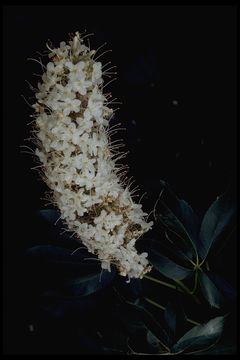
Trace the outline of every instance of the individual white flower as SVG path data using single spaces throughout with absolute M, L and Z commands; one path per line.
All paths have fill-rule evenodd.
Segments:
M 87 89 L 92 85 L 92 81 L 86 80 L 86 75 L 84 71 L 85 63 L 84 61 L 81 61 L 76 64 L 69 62 L 66 63 L 66 67 L 69 71 L 68 77 L 69 81 L 69 85 L 71 88 L 72 92 L 77 92 L 81 95 L 86 95 Z
M 97 86 L 95 86 L 90 96 L 89 95 L 88 107 L 89 111 L 94 118 L 98 121 L 101 117 L 103 113 L 103 104 L 104 98 Z
M 92 82 L 94 85 L 98 85 L 102 83 L 102 66 L 101 62 L 95 62 L 93 65 L 92 78 Z

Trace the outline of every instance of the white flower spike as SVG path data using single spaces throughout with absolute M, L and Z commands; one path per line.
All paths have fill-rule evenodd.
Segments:
M 36 113 L 35 132 L 37 139 L 37 145 L 36 154 L 42 165 L 41 169 L 44 179 L 52 193 L 52 202 L 60 209 L 61 217 L 68 227 L 87 248 L 89 252 L 97 255 L 101 262 L 102 268 L 111 271 L 110 266 L 114 264 L 121 275 L 130 278 L 142 278 L 144 274 L 151 270 L 147 258 L 147 253 L 139 254 L 135 247 L 136 240 L 152 227 L 152 222 L 147 223 L 145 219 L 147 214 L 142 211 L 142 205 L 133 203 L 129 186 L 125 187 L 121 181 L 125 173 L 119 174 L 120 167 L 116 162 L 116 144 L 111 143 L 109 135 L 109 120 L 113 113 L 112 109 L 108 107 L 108 96 L 103 93 L 103 77 L 102 63 L 93 59 L 96 51 L 92 51 L 84 44 L 80 34 L 76 33 L 72 40 L 67 43 L 61 42 L 59 48 L 51 49 L 48 56 L 51 60 L 46 67 L 46 71 L 42 76 L 42 82 L 38 84 L 37 101 L 33 106 Z

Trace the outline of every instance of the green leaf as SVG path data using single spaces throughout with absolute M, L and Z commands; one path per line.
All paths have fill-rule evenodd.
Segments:
M 175 234 L 178 235 L 179 241 L 179 245 L 186 254 L 186 255 L 192 259 L 194 255 L 195 253 L 196 255 L 196 249 L 195 244 L 185 228 L 183 224 L 179 218 L 175 215 L 173 211 L 167 207 L 167 205 L 162 202 L 161 201 L 162 207 L 162 211 L 158 218 L 165 225 L 167 229 Z
M 147 341 L 150 347 L 150 349 L 156 353 L 160 352 L 162 349 L 161 345 L 158 338 L 149 330 L 147 332 Z
M 206 299 L 210 305 L 216 308 L 220 308 L 223 302 L 223 298 L 219 290 L 204 272 L 200 272 L 199 275 L 199 280 L 202 291 L 203 294 Z
M 227 281 L 220 276 L 214 273 L 210 272 L 207 272 L 208 276 L 210 279 L 223 295 L 232 300 L 236 300 L 237 295 L 236 293 L 236 289 L 231 286 Z
M 118 322 L 122 324 L 129 334 L 134 334 L 137 330 L 141 330 L 146 329 L 146 327 L 142 319 L 139 315 L 139 313 L 138 309 L 133 308 L 129 306 L 129 304 L 125 303 L 127 304 L 123 304 L 119 305 L 119 304 L 115 305 L 115 316 Z
M 40 218 L 45 221 L 44 222 L 44 223 L 48 223 L 50 230 L 50 235 L 52 231 L 54 233 L 50 236 L 53 237 L 54 243 L 56 243 L 57 238 L 57 242 L 63 246 L 69 247 L 73 246 L 77 246 L 78 243 L 80 239 L 75 235 L 73 231 L 70 231 L 67 227 L 67 226 L 61 218 L 61 214 L 60 211 L 52 209 L 43 209 L 39 211 Z
M 173 300 L 167 304 L 164 314 L 164 318 L 166 323 L 166 329 L 171 340 L 171 345 L 175 342 L 179 335 L 180 331 L 181 328 L 182 330 L 183 325 L 186 321 L 186 316 L 181 306 L 178 302 Z
M 55 225 L 58 220 L 60 221 L 60 211 L 59 211 L 52 209 L 43 209 L 39 211 L 41 217 L 49 222 L 50 224 Z
M 69 278 L 64 280 L 63 283 L 63 288 L 66 293 L 70 295 L 82 296 L 86 296 L 96 292 L 104 288 L 110 284 L 113 280 L 116 274 L 115 269 L 112 268 L 111 272 L 110 272 L 106 270 L 101 273 L 94 273 L 83 277 Z
M 142 292 L 142 280 L 140 279 L 133 279 L 135 278 L 130 279 L 130 282 L 127 282 L 126 278 L 122 276 L 118 275 L 117 275 L 114 282 L 114 285 L 120 294 L 130 302 L 134 302 L 141 296 Z
M 138 304 L 132 305 L 133 306 L 139 311 L 139 314 L 145 325 L 147 329 L 149 329 L 158 339 L 160 343 L 161 347 L 162 347 L 168 350 L 169 338 L 169 337 L 165 330 L 155 318 L 147 309 L 147 305 L 143 299 L 141 299 Z
M 177 321 L 177 315 L 175 311 L 175 310 L 171 304 L 172 303 L 168 303 L 168 304 L 164 313 L 164 317 L 167 325 L 169 335 L 173 340 L 175 337 Z
M 72 250 L 55 246 L 46 245 L 44 246 L 36 246 L 27 250 L 26 254 L 33 262 L 33 271 L 38 270 L 36 278 L 44 282 L 45 286 L 60 290 L 65 294 L 81 296 L 85 296 L 102 289 L 108 285 L 114 279 L 116 272 L 112 266 L 111 272 L 101 270 L 100 263 L 97 261 L 86 260 L 89 258 L 89 253 L 84 249 L 74 252 Z M 92 254 L 92 259 L 96 259 L 95 258 Z
M 183 251 L 181 251 L 175 241 L 175 235 L 174 237 L 171 233 L 170 236 L 168 231 L 165 231 L 165 237 L 160 236 L 156 239 L 149 238 L 145 237 L 141 240 L 141 249 L 139 245 L 139 247 L 141 251 L 147 251 L 145 247 L 151 247 L 152 249 L 169 258 L 173 261 L 183 266 L 183 267 L 188 266 L 191 264 L 190 260 Z
M 139 299 L 133 303 L 128 301 L 120 295 L 116 289 L 115 290 L 118 296 L 121 301 L 121 305 L 120 309 L 122 309 L 121 320 L 125 318 L 126 321 L 126 316 L 124 316 L 124 313 L 128 314 L 127 317 L 127 323 L 133 317 L 135 318 L 142 329 L 147 329 L 151 331 L 158 339 L 161 345 L 165 350 L 169 350 L 168 346 L 169 340 L 168 334 L 166 332 L 155 318 L 151 313 L 151 312 L 147 310 L 148 306 L 144 299 Z
M 57 246 L 49 245 L 38 245 L 33 247 L 26 250 L 26 256 L 31 259 L 35 262 L 37 261 L 46 264 L 51 264 L 55 268 L 64 268 L 65 271 L 68 268 L 74 268 L 74 269 L 87 267 L 87 268 L 91 267 L 92 268 L 100 269 L 99 263 L 96 256 L 89 253 L 86 248 L 81 246 L 77 251 Z M 89 260 L 89 258 L 97 260 Z
M 202 260 L 206 258 L 213 244 L 218 240 L 220 236 L 226 228 L 230 223 L 235 213 L 236 209 L 236 203 L 230 191 L 228 191 L 219 197 L 210 207 L 207 211 L 203 219 L 202 224 L 200 229 L 198 249 L 199 254 Z
M 190 205 L 185 201 L 178 198 L 172 191 L 167 183 L 160 181 L 164 189 L 164 194 L 166 195 L 166 199 L 167 200 L 163 201 L 163 195 L 159 201 L 160 207 L 158 210 L 160 213 L 158 217 L 161 222 L 171 231 L 179 236 L 179 243 L 181 239 L 182 245 L 185 245 L 184 252 L 189 256 L 197 255 L 196 250 L 196 244 L 198 236 L 199 228 L 199 220 Z
M 162 255 L 149 247 L 147 247 L 146 250 L 148 253 L 148 258 L 149 260 L 153 265 L 155 269 L 165 276 L 174 280 L 181 280 L 193 274 L 193 271 L 177 264 L 168 258 Z
M 223 329 L 224 321 L 224 317 L 220 316 L 215 318 L 204 324 L 195 326 L 182 337 L 178 341 L 173 347 L 172 350 L 175 353 L 190 353 L 191 351 L 195 351 L 205 349 L 210 346 L 216 343 L 219 339 L 222 333 Z
M 41 312 L 40 316 L 43 317 L 60 318 L 67 317 L 74 318 L 76 321 L 79 316 L 83 322 L 83 317 L 89 316 L 88 314 L 93 312 L 96 308 L 98 304 L 99 300 L 95 295 L 95 298 L 91 297 L 70 296 L 64 295 L 61 292 L 53 290 L 49 290 L 42 293 L 40 297 L 40 308 Z

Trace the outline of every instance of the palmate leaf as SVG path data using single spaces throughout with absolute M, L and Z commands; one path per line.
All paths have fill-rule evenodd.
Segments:
M 147 253 L 148 251 L 148 258 L 156 270 L 157 270 L 162 274 L 167 277 L 174 280 L 181 280 L 187 278 L 188 276 L 192 276 L 193 272 L 192 270 L 177 264 L 168 258 L 162 255 L 158 252 L 152 249 L 149 244 L 146 248 Z
M 236 203 L 233 195 L 229 190 L 219 197 L 210 207 L 207 211 L 203 219 L 200 230 L 198 248 L 198 252 L 202 260 L 206 258 L 212 246 L 219 238 L 222 233 L 230 223 L 235 213 L 236 209 Z
M 220 316 L 215 318 L 211 320 L 205 324 L 195 326 L 182 337 L 178 341 L 172 348 L 172 352 L 177 353 L 188 353 L 193 352 L 198 350 L 202 350 L 206 349 L 212 345 L 214 345 L 219 339 L 223 331 L 224 317 Z

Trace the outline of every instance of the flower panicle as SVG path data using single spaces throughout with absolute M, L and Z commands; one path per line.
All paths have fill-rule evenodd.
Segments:
M 139 254 L 135 247 L 136 240 L 150 229 L 153 223 L 147 221 L 141 205 L 133 202 L 129 184 L 124 187 L 126 180 L 126 169 L 124 165 L 118 166 L 117 161 L 125 155 L 117 148 L 123 145 L 110 141 L 111 131 L 119 131 L 110 127 L 109 123 L 114 111 L 110 106 L 109 94 L 103 94 L 103 77 L 106 70 L 96 55 L 98 51 L 91 50 L 84 44 L 82 35 L 77 32 L 69 42 L 61 42 L 58 48 L 48 45 L 50 62 L 46 65 L 46 69 L 41 78 L 36 95 L 36 103 L 32 106 L 35 110 L 35 134 L 37 147 L 35 153 L 41 164 L 41 173 L 52 194 L 52 202 L 61 210 L 61 217 L 68 227 L 87 248 L 90 253 L 96 254 L 101 262 L 102 268 L 111 271 L 111 264 L 115 264 L 120 274 L 129 278 L 140 278 L 151 269 L 147 259 L 147 253 Z

